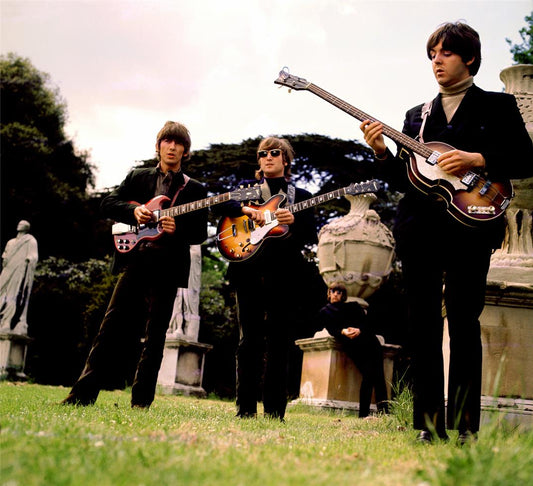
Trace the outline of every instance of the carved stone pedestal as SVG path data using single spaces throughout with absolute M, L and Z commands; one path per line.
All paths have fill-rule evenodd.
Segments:
M 346 355 L 338 341 L 324 330 L 316 333 L 315 337 L 297 340 L 296 343 L 304 353 L 302 367 L 300 394 L 299 398 L 293 402 L 326 408 L 359 410 L 359 392 L 362 378 L 361 374 L 350 358 Z M 379 337 L 383 347 L 384 359 L 384 370 L 388 397 L 390 400 L 395 356 L 401 348 L 397 345 L 387 344 Z M 372 398 L 371 411 L 376 411 L 374 395 Z
M 489 280 L 485 308 L 481 317 L 483 353 L 482 412 L 496 411 L 505 415 L 506 420 L 533 429 L 533 361 L 531 357 L 533 346 L 533 279 L 530 284 L 495 282 Z
M 184 338 L 167 338 L 163 358 L 158 377 L 158 391 L 163 394 L 169 394 L 205 397 L 206 393 L 202 386 L 202 382 L 206 353 L 213 348 L 211 345 L 191 341 Z
M 0 335 L 0 380 L 22 381 L 28 379 L 24 372 L 25 360 L 28 343 L 32 340 L 26 335 L 15 334 L 10 332 L 2 332 Z

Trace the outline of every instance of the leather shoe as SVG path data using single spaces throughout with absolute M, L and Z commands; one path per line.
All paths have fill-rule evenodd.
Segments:
M 90 400 L 86 399 L 82 399 L 78 397 L 74 394 L 70 393 L 68 396 L 59 403 L 62 405 L 87 406 L 95 403 L 96 399 L 92 399 Z
M 427 430 L 423 430 L 421 431 L 420 431 L 416 439 L 417 442 L 420 443 L 429 444 L 433 442 L 433 438 L 432 434 L 428 431 Z
M 464 445 L 473 443 L 477 441 L 477 434 L 470 431 L 460 431 L 458 437 L 457 442 L 459 446 L 464 446 Z
M 448 435 L 444 432 L 440 433 L 435 437 L 430 431 L 426 430 L 421 430 L 418 435 L 416 439 L 417 442 L 422 443 L 428 444 L 432 443 L 434 439 L 438 438 L 440 440 L 446 443 L 449 439 Z
M 257 417 L 257 413 L 253 412 L 239 412 L 236 414 L 236 418 L 245 419 L 254 419 Z

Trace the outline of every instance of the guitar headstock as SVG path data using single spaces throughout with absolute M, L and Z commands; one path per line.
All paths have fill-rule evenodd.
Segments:
M 311 83 L 304 79 L 290 74 L 288 67 L 284 67 L 279 73 L 278 78 L 274 82 L 275 84 L 279 84 L 287 87 L 291 89 L 300 90 L 305 90 Z
M 256 186 L 236 189 L 230 192 L 230 199 L 237 201 L 246 201 L 261 198 L 261 188 L 258 184 Z
M 370 193 L 378 191 L 381 187 L 381 183 L 377 180 L 372 180 L 364 182 L 358 183 L 353 183 L 349 186 L 345 188 L 346 193 L 350 195 L 354 195 L 366 193 Z

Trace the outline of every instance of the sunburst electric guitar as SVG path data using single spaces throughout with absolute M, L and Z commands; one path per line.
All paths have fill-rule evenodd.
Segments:
M 261 197 L 261 190 L 259 186 L 254 187 L 240 188 L 224 194 L 214 196 L 204 199 L 183 204 L 165 209 L 162 207 L 170 200 L 167 196 L 161 195 L 155 197 L 145 204 L 148 209 L 152 211 L 152 221 L 146 224 L 132 225 L 121 223 L 115 223 L 112 227 L 112 233 L 117 251 L 121 253 L 127 253 L 134 249 L 141 241 L 152 241 L 157 239 L 162 236 L 163 231 L 159 223 L 160 217 L 167 216 L 175 217 L 183 214 L 202 209 L 230 200 L 243 201 L 247 201 L 251 199 L 257 199 Z M 136 202 L 131 202 L 134 204 L 140 204 Z
M 225 217 L 220 220 L 217 229 L 216 242 L 221 255 L 230 262 L 246 261 L 256 254 L 267 239 L 286 236 L 289 231 L 289 226 L 279 224 L 274 214 L 286 198 L 283 194 L 276 194 L 263 204 L 255 204 L 251 203 L 247 205 L 253 209 L 262 211 L 266 221 L 263 226 L 256 225 L 254 221 L 245 215 L 237 217 Z M 293 213 L 307 209 L 345 195 L 354 195 L 379 191 L 380 183 L 375 180 L 358 183 L 353 183 L 348 186 L 325 194 L 319 195 L 307 200 L 288 205 L 284 207 Z
M 461 177 L 448 174 L 437 165 L 437 159 L 442 153 L 455 149 L 445 143 L 437 142 L 420 143 L 405 134 L 383 124 L 383 133 L 403 147 L 409 153 L 409 163 L 407 167 L 408 177 L 413 186 L 423 193 L 437 196 L 445 201 L 447 205 L 447 211 L 456 219 L 465 225 L 474 227 L 498 218 L 503 215 L 510 202 L 513 195 L 513 189 L 510 181 L 500 182 L 490 182 L 474 171 L 469 171 Z M 306 90 L 311 92 L 352 116 L 360 121 L 368 120 L 373 121 L 377 120 L 324 90 L 302 78 L 289 74 L 288 69 L 283 67 L 274 83 L 296 90 Z

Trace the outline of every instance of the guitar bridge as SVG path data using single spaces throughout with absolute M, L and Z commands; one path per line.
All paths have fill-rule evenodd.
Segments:
M 483 206 L 469 205 L 467 208 L 467 213 L 473 215 L 492 215 L 496 214 L 496 210 L 494 206 Z

